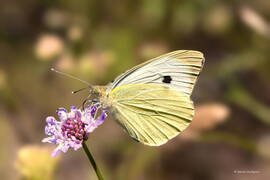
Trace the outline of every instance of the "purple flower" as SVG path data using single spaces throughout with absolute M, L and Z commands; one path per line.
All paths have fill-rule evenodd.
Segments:
M 90 133 L 94 131 L 97 127 L 103 123 L 107 115 L 103 109 L 98 117 L 98 112 L 100 108 L 98 104 L 91 105 L 93 106 L 88 106 L 83 110 L 78 109 L 72 105 L 69 113 L 65 108 L 60 108 L 57 110 L 57 114 L 60 120 L 61 121 L 57 121 L 54 117 L 50 116 L 46 118 L 47 124 L 45 128 L 45 134 L 49 136 L 41 141 L 58 145 L 56 149 L 53 151 L 52 156 L 54 157 L 61 152 L 66 152 L 70 148 L 76 150 L 82 147 L 82 143 L 87 140 Z

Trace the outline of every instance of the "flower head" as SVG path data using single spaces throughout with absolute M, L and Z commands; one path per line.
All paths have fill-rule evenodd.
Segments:
M 49 137 L 43 139 L 42 142 L 46 142 L 51 143 L 58 145 L 56 149 L 53 151 L 52 155 L 53 157 L 61 152 L 66 152 L 70 148 L 76 150 L 82 147 L 82 143 L 87 140 L 90 133 L 94 131 L 97 127 L 103 123 L 106 117 L 106 113 L 103 109 L 99 115 L 100 116 L 96 117 L 100 108 L 98 104 L 91 105 L 93 106 L 88 106 L 83 110 L 78 109 L 72 105 L 69 113 L 65 108 L 60 108 L 57 110 L 57 114 L 60 120 L 61 121 L 57 121 L 54 117 L 50 116 L 46 118 L 47 124 L 45 128 L 45 134 L 49 136 Z

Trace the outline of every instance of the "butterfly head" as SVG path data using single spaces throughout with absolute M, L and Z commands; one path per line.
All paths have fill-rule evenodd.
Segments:
M 93 96 L 97 97 L 98 100 L 103 107 L 107 107 L 110 106 L 109 100 L 108 96 L 106 92 L 107 89 L 106 86 L 94 86 L 90 91 L 90 95 Z
M 91 94 L 101 96 L 105 93 L 106 89 L 104 86 L 94 86 L 94 87 L 90 89 L 90 94 L 93 95 Z

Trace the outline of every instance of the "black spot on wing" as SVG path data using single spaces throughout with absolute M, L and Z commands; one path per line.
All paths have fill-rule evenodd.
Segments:
M 163 76 L 163 80 L 162 81 L 163 83 L 167 83 L 170 84 L 172 80 L 171 76 Z

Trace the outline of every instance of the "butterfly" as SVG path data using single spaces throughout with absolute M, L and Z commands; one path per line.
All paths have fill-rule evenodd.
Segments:
M 147 145 L 154 146 L 160 146 L 176 136 L 186 128 L 192 120 L 194 115 L 194 108 L 193 103 L 190 97 L 193 89 L 204 63 L 204 57 L 202 53 L 198 51 L 188 50 L 178 50 L 152 59 L 129 70 L 119 76 L 111 83 L 106 86 L 93 86 L 94 92 L 98 93 L 98 100 L 101 106 L 108 108 L 118 122 L 133 139 Z

